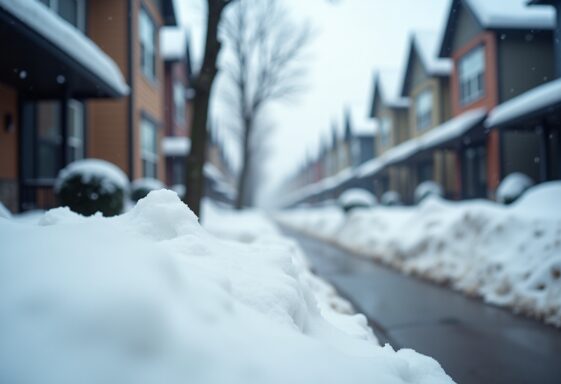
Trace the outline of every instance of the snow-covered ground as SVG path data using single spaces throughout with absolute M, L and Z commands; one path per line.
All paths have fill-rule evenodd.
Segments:
M 422 276 L 437 282 L 450 284 L 454 288 L 468 294 L 481 296 L 487 302 L 510 307 L 516 311 L 534 316 L 561 327 L 561 199 L 561 183 L 553 182 L 540 185 L 531 189 L 516 203 L 506 206 L 483 200 L 452 202 L 433 197 L 414 207 L 376 207 L 371 209 L 354 211 L 346 218 L 338 207 L 294 210 L 279 214 L 277 218 L 282 223 L 310 234 L 333 242 L 357 253 L 380 261 L 408 273 Z
M 197 219 L 172 191 L 152 192 L 127 213 L 113 218 L 83 217 L 61 208 L 45 212 L 38 220 L 0 219 L 0 383 L 167 383 L 366 383 L 452 383 L 435 360 L 406 349 L 395 351 L 389 346 L 379 347 L 362 315 L 352 314 L 348 304 L 336 296 L 332 288 L 311 274 L 299 249 L 281 236 L 258 211 L 242 215 L 228 214 L 206 204 L 209 232 L 199 225 Z

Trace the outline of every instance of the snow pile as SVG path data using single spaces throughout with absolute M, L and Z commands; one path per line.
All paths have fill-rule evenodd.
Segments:
M 514 204 L 507 206 L 488 201 L 478 200 L 457 203 L 447 202 L 438 198 L 429 198 L 417 207 L 381 207 L 353 212 L 345 221 L 341 220 L 332 225 L 337 228 L 328 230 L 316 225 L 322 215 L 326 221 L 331 214 L 321 209 L 311 212 L 298 211 L 285 213 L 278 218 L 283 223 L 329 241 L 333 241 L 344 247 L 362 255 L 370 257 L 408 273 L 419 275 L 437 282 L 449 284 L 454 288 L 468 294 L 480 296 L 488 302 L 508 307 L 561 327 L 561 199 L 561 182 L 552 182 L 537 186 L 529 190 Z
M 339 198 L 339 204 L 346 212 L 354 208 L 364 208 L 371 207 L 377 204 L 377 201 L 375 196 L 367 190 L 359 188 L 355 188 L 344 191 Z
M 124 96 L 129 93 L 129 89 L 116 63 L 93 42 L 77 29 L 36 0 L 0 0 L 0 8 L 18 19 L 33 31 L 43 37 L 58 48 L 65 54 L 71 57 Z
M 105 191 L 109 193 L 113 192 L 116 187 L 126 191 L 128 190 L 129 181 L 126 175 L 120 168 L 113 164 L 103 160 L 97 159 L 85 159 L 71 163 L 60 171 L 54 186 L 55 192 L 59 192 L 62 186 L 70 179 L 75 176 L 80 175 L 82 182 L 86 184 L 95 178 L 101 180 L 101 184 Z
M 292 244 L 280 240 L 247 244 L 217 239 L 199 226 L 197 219 L 172 191 L 163 190 L 151 193 L 126 214 L 111 218 L 96 216 L 85 218 L 62 208 L 48 211 L 37 225 L 0 219 L 0 383 L 136 383 L 344 383 L 351 377 L 354 383 L 452 383 L 434 360 L 409 350 L 394 351 L 390 346 L 381 347 L 375 344 L 362 316 L 341 314 L 318 303 L 321 296 L 297 249 Z
M 401 198 L 400 194 L 396 191 L 387 191 L 382 195 L 381 200 L 382 205 L 387 206 L 394 206 L 401 205 Z
M 507 176 L 504 179 L 500 184 L 497 190 L 497 197 L 496 195 L 497 202 L 504 204 L 509 204 L 513 202 L 519 198 L 523 193 L 534 185 L 534 183 L 532 179 L 524 174 L 520 173 L 512 173 Z
M 426 181 L 421 183 L 416 187 L 414 195 L 416 203 L 419 203 L 426 198 L 430 196 L 434 196 L 443 197 L 444 193 L 442 187 L 437 183 L 433 181 Z
M 131 185 L 131 190 L 137 190 L 141 189 L 150 191 L 157 190 L 165 188 L 163 184 L 160 180 L 152 178 L 140 178 L 142 179 L 137 179 L 132 182 Z

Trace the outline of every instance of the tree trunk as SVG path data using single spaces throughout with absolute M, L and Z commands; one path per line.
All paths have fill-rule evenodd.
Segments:
M 207 139 L 207 126 L 209 105 L 212 86 L 217 73 L 217 59 L 221 46 L 218 36 L 218 27 L 224 8 L 233 0 L 208 0 L 207 30 L 203 62 L 199 73 L 193 83 L 195 94 L 193 105 L 193 113 L 191 129 L 191 151 L 186 160 L 185 172 L 186 192 L 184 201 L 196 215 L 200 217 L 200 204 L 204 191 L 204 175 L 203 170 L 206 159 Z
M 252 120 L 249 118 L 245 118 L 244 121 L 243 133 L 244 131 L 242 150 L 243 151 L 241 169 L 240 174 L 238 180 L 238 192 L 236 200 L 235 208 L 239 210 L 243 209 L 246 204 L 246 195 L 247 193 L 250 169 L 251 153 L 251 136 Z

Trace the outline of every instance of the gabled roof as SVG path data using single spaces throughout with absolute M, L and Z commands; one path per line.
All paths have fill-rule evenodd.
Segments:
M 373 136 L 377 133 L 377 129 L 378 129 L 376 120 L 369 117 L 364 112 L 364 108 L 357 106 L 350 108 L 350 126 L 353 137 L 364 137 Z
M 482 28 L 489 30 L 499 29 L 542 30 L 550 30 L 555 28 L 556 23 L 554 9 L 550 7 L 527 7 L 528 0 L 453 0 L 450 9 L 443 37 L 440 48 L 439 57 L 447 57 L 449 54 L 449 49 L 456 22 L 460 13 L 459 10 L 462 6 L 471 13 Z
M 374 81 L 374 88 L 371 106 L 370 117 L 375 117 L 375 112 L 378 101 L 391 108 L 401 109 L 409 107 L 409 99 L 401 96 L 402 76 L 401 71 L 391 70 L 381 70 L 376 73 Z
M 419 58 L 422 65 L 428 76 L 441 77 L 446 77 L 450 75 L 453 67 L 452 61 L 447 58 L 438 58 L 438 51 L 440 39 L 439 33 L 434 31 L 415 31 L 410 40 L 410 44 L 404 80 L 401 91 L 401 96 L 407 95 L 410 78 L 412 71 L 412 67 L 415 56 Z

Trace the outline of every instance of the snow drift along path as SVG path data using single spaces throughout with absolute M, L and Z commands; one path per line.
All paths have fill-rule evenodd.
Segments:
M 346 218 L 336 207 L 307 210 L 296 210 L 281 214 L 277 217 L 282 223 L 310 234 L 336 243 L 350 250 L 385 263 L 405 272 L 422 276 L 437 282 L 449 283 L 454 288 L 472 295 L 478 295 L 488 302 L 512 308 L 517 311 L 537 317 L 557 326 L 561 326 L 561 199 L 561 182 L 550 182 L 531 188 L 516 204 L 505 206 L 482 200 L 451 202 L 431 197 L 416 207 L 376 207 L 372 209 L 356 211 Z
M 338 314 L 318 304 L 316 280 L 308 271 L 298 250 L 292 243 L 276 238 L 246 244 L 218 239 L 201 228 L 192 212 L 171 191 L 151 192 L 126 214 L 113 218 L 79 216 L 66 209 L 50 210 L 34 225 L 0 217 L 0 383 L 141 383 L 344 383 L 452 383 L 435 360 L 410 350 L 394 351 L 390 346 L 380 347 L 374 342 L 362 316 Z

